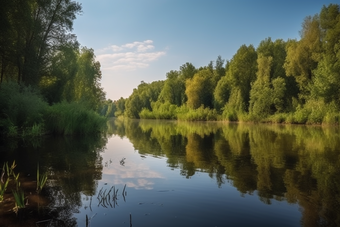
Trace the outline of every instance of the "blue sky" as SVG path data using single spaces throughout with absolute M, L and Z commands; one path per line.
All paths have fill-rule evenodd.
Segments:
M 178 70 L 180 66 L 188 62 L 192 63 L 195 67 L 206 66 L 211 61 L 215 61 L 220 54 L 223 59 L 230 60 L 242 44 L 252 45 L 256 48 L 261 41 L 270 36 L 272 40 L 281 39 L 299 39 L 299 32 L 305 17 L 319 13 L 323 5 L 340 4 L 340 0 L 250 0 L 121 0 L 79 0 L 83 8 L 82 14 L 78 16 L 74 23 L 74 31 L 81 45 L 94 49 L 97 60 L 101 62 L 102 77 L 101 84 L 105 91 L 107 99 L 115 100 L 129 97 L 134 89 L 143 81 L 149 83 L 153 81 L 166 79 L 166 73 L 172 70 Z

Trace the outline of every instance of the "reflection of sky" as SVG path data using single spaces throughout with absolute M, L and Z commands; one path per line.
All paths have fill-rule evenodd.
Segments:
M 297 204 L 289 204 L 284 201 L 272 200 L 271 206 L 260 201 L 256 191 L 252 194 L 242 194 L 228 180 L 221 187 L 217 186 L 216 178 L 210 178 L 208 173 L 202 172 L 197 172 L 189 178 L 181 175 L 181 169 L 177 168 L 172 169 L 168 166 L 166 158 L 156 158 L 152 156 L 142 156 L 134 150 L 133 146 L 127 138 L 113 137 L 108 140 L 105 151 L 101 153 L 103 167 L 102 178 L 98 183 L 97 194 L 90 197 L 82 195 L 82 207 L 74 215 L 79 226 L 85 226 L 86 214 L 90 221 L 90 226 L 128 226 L 131 214 L 134 227 L 137 222 L 139 227 L 160 226 L 168 227 L 177 226 L 294 226 L 300 226 L 301 213 Z M 103 190 L 108 192 L 113 185 L 119 191 L 116 206 L 112 207 L 113 199 L 109 199 L 110 203 L 104 202 L 98 191 Z M 126 197 L 121 193 L 126 183 Z M 123 159 L 125 163 L 120 163 Z
M 103 159 L 103 163 L 102 182 L 111 185 L 127 185 L 127 187 L 131 187 L 137 189 L 152 189 L 154 184 L 154 179 L 162 179 L 165 177 L 160 173 L 154 169 L 158 169 L 152 164 L 152 160 L 136 155 L 136 151 L 134 151 L 133 147 L 129 140 L 125 138 L 121 139 L 120 137 L 111 137 L 106 146 L 108 148 L 102 154 Z

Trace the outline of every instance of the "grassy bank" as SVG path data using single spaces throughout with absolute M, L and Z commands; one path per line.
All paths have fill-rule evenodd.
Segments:
M 87 108 L 85 104 L 74 102 L 71 103 L 63 102 L 50 105 L 44 100 L 39 91 L 30 87 L 21 86 L 16 83 L 1 83 L 0 90 L 0 134 L 11 137 L 27 137 L 38 136 L 49 133 L 65 135 L 88 134 L 100 131 L 106 126 L 106 118 L 101 116 L 94 111 Z
M 289 124 L 305 124 L 322 125 L 320 124 L 329 125 L 339 125 L 340 121 L 340 113 L 337 109 L 335 103 L 330 103 L 326 104 L 320 101 L 308 101 L 303 107 L 299 106 L 292 112 L 278 113 L 260 116 L 245 112 L 226 109 L 220 113 L 214 109 L 206 108 L 203 105 L 196 109 L 192 109 L 184 105 L 179 107 L 175 105 L 168 103 L 161 104 L 159 103 L 152 105 L 152 110 L 144 108 L 139 115 L 141 119 L 171 119 L 187 121 L 218 121 L 220 120 L 225 121 L 248 122 L 276 123 Z

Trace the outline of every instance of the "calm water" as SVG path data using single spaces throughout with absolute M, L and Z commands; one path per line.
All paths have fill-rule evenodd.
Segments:
M 20 227 L 41 221 L 37 226 L 131 226 L 268 226 L 340 226 L 340 140 L 338 128 L 326 127 L 238 124 L 230 124 L 218 122 L 193 123 L 170 121 L 121 121 L 112 119 L 109 123 L 107 135 L 95 136 L 88 138 L 48 138 L 35 141 L 6 141 L 1 144 L 0 162 L 16 160 L 18 164 L 16 168 L 25 177 L 24 182 L 34 182 L 37 162 L 49 175 L 48 184 L 42 196 L 48 199 L 48 203 L 39 206 L 40 212 L 30 221 L 33 217 L 29 212 L 21 222 Z M 19 225 L 14 215 L 0 205 L 0 226 Z M 32 195 L 27 188 L 27 198 L 34 204 Z

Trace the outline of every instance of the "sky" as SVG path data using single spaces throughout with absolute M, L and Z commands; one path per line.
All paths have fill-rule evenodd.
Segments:
M 76 34 L 78 40 L 81 45 L 94 49 L 96 60 L 100 62 L 102 74 L 101 85 L 106 93 L 106 99 L 117 100 L 121 98 L 128 98 L 142 81 L 148 83 L 166 79 L 166 73 L 172 70 L 179 70 L 180 66 L 187 62 L 192 63 L 196 68 L 207 66 L 210 61 L 215 61 L 219 55 L 226 60 L 230 60 L 242 45 L 253 45 L 256 49 L 260 42 L 269 37 L 274 41 L 282 38 L 285 42 L 289 39 L 300 39 L 299 32 L 305 17 L 318 14 L 324 5 L 335 4 L 340 4 L 340 0 L 197 0 L 80 0 L 76 1 L 82 4 L 82 12 L 74 22 L 72 33 Z

